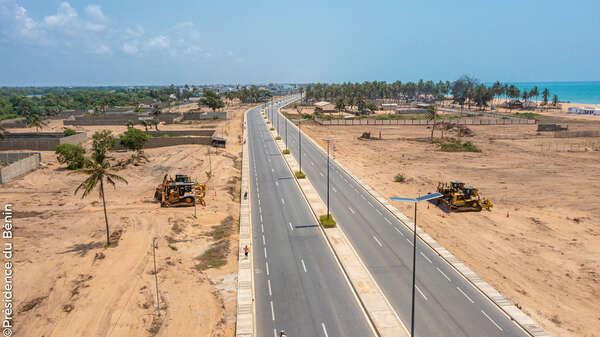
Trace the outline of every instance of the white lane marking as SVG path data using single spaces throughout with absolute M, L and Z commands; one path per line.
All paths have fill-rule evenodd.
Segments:
M 347 179 L 344 178 L 344 180 L 347 184 L 348 183 Z
M 270 301 L 270 303 L 272 314 L 272 318 L 273 322 L 275 320 L 274 309 L 273 305 L 273 301 Z
M 266 262 L 266 274 L 269 275 L 269 269 L 268 262 Z
M 473 304 L 474 302 L 462 289 L 457 286 L 457 288 L 456 286 L 457 290 L 463 294 L 464 297 L 465 295 L 465 299 L 466 298 Z
M 292 225 L 290 221 L 289 223 L 289 226 L 292 231 L 294 230 Z
M 432 260 L 428 257 L 422 252 L 420 252 L 420 255 L 424 256 L 422 257 L 424 258 L 430 263 L 432 263 Z
M 358 191 L 355 187 L 354 190 L 357 194 L 358 192 Z
M 412 247 L 413 245 L 413 243 L 410 239 L 406 238 L 406 239 L 409 243 Z
M 260 199 L 258 199 L 258 204 L 260 207 Z
M 374 207 L 372 203 L 369 201 L 368 200 L 368 204 L 372 207 Z
M 285 202 L 283 198 L 281 198 L 282 205 L 283 204 L 285 204 Z
M 352 208 L 348 207 L 349 210 L 354 214 L 355 214 L 355 212 Z
M 267 253 L 266 247 L 266 246 L 262 248 L 264 248 L 264 252 L 265 258 L 266 260 L 268 258 Z
M 322 322 L 322 325 L 321 323 L 324 333 L 325 337 L 328 337 L 328 335 L 325 324 Z
M 269 296 L 272 296 L 271 283 L 269 278 L 268 280 L 268 284 Z
M 374 236 L 373 237 L 373 238 L 377 243 L 380 247 L 383 247 L 380 241 Z
M 337 191 L 333 186 L 332 188 L 335 193 L 337 193 Z
M 436 268 L 440 274 L 441 273 L 450 283 L 451 281 L 451 279 L 440 269 L 438 268 L 440 267 L 436 267 Z
M 264 233 L 264 227 L 262 223 L 261 224 L 261 232 Z
M 362 193 L 361 196 L 363 199 L 366 199 L 364 195 Z
M 395 227 L 394 228 L 401 236 L 405 236 L 404 235 L 400 230 L 399 228 Z
M 503 331 L 503 329 L 489 316 L 488 315 L 485 311 L 481 310 L 481 311 L 488 319 L 489 320 L 501 331 Z
M 302 267 L 303 265 L 304 272 L 307 272 L 306 266 L 304 261 L 305 260 L 301 259 Z
M 386 218 L 384 218 L 386 222 L 389 222 L 387 223 L 391 224 L 391 221 Z
M 424 298 L 426 300 L 428 300 L 424 293 L 422 292 L 418 286 L 415 286 L 415 287 L 418 291 Z
M 275 328 L 274 327 L 273 333 L 274 331 L 274 337 L 278 337 L 277 334 L 277 332 Z
M 260 215 L 260 219 L 261 223 L 263 222 L 262 214 L 262 213 L 258 215 Z M 263 224 L 261 224 L 261 225 L 262 225 Z
M 262 209 L 259 205 L 259 213 L 262 213 Z M 262 220 L 261 219 L 261 221 L 262 221 Z
M 279 186 L 278 182 L 276 180 L 275 185 L 278 186 Z
M 324 177 L 324 174 L 321 172 L 318 173 L 323 177 Z
M 310 161 L 311 165 L 315 166 L 314 165 L 314 162 L 311 161 L 311 163 Z
M 262 235 L 262 239 L 264 247 L 266 244 L 265 237 L 266 236 Z
M 271 172 L 274 172 L 274 168 L 270 169 L 273 171 Z
M 378 209 L 375 210 L 381 215 L 383 215 L 381 211 Z

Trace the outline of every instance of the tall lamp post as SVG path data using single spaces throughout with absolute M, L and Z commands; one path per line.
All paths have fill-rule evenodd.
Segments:
M 301 122 L 305 121 L 307 119 L 293 119 L 293 121 L 298 123 L 298 131 L 299 131 L 298 135 L 299 153 L 299 171 L 302 172 L 301 167 L 301 158 L 302 154 L 301 149 Z
M 417 203 L 419 202 L 431 200 L 439 198 L 443 195 L 437 192 L 435 193 L 426 195 L 422 197 L 412 198 L 390 197 L 391 200 L 407 202 L 414 202 L 414 221 L 413 236 L 413 255 L 412 280 L 411 319 L 411 337 L 414 337 L 414 323 L 415 319 L 414 315 L 415 311 L 415 286 L 416 264 L 416 240 L 417 208 Z
M 327 218 L 330 219 L 330 164 L 329 160 L 330 156 L 329 151 L 331 141 L 332 142 L 339 139 L 340 138 L 323 138 L 321 139 L 327 142 Z

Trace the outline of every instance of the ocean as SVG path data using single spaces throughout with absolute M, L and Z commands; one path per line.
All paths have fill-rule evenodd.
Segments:
M 537 86 L 540 93 L 539 100 L 542 100 L 541 93 L 545 88 L 549 88 L 550 93 L 549 101 L 556 94 L 561 102 L 579 103 L 586 104 L 600 104 L 600 81 L 585 82 L 580 82 L 506 82 L 509 84 L 513 84 L 521 90 L 525 89 L 529 90 L 535 86 Z M 486 85 L 490 85 L 493 83 L 486 83 Z

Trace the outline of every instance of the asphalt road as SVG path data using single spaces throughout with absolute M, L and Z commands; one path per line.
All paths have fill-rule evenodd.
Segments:
M 331 212 L 340 224 L 361 258 L 406 326 L 410 329 L 412 276 L 412 233 L 384 207 L 333 162 L 330 163 L 330 202 Z M 448 336 L 529 336 L 496 306 L 467 281 L 421 240 L 417 239 L 417 284 L 415 312 L 415 335 L 433 337 Z M 327 164 L 327 157 L 302 135 L 302 168 L 324 201 L 326 200 Z M 285 141 L 285 126 L 287 122 L 288 147 L 298 161 L 298 129 L 290 122 L 282 118 L 278 128 Z M 335 137 L 335 127 L 331 127 L 332 133 Z
M 282 329 L 286 330 L 288 337 L 374 336 L 352 291 L 323 236 L 303 197 L 260 115 L 260 108 L 248 112 L 248 137 L 250 154 L 251 196 L 254 259 L 257 336 L 273 336 Z

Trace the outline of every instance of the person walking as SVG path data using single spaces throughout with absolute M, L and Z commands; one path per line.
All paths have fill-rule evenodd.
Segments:
M 244 247 L 244 251 L 245 257 L 248 257 L 249 249 L 247 245 Z

